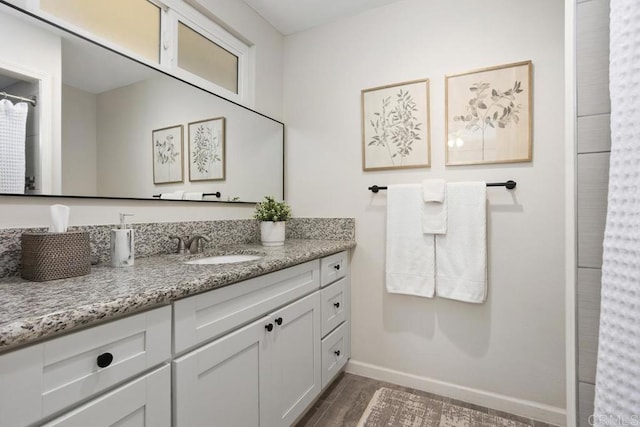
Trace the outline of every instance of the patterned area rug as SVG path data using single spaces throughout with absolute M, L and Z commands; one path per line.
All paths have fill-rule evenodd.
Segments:
M 495 426 L 502 427 L 530 427 L 526 424 L 519 422 L 441 401 L 401 391 L 382 387 L 377 390 L 359 421 L 356 427 L 491 427 Z

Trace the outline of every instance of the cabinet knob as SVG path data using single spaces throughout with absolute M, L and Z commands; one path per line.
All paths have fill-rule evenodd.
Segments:
M 340 264 L 336 264 L 335 266 L 334 264 L 334 268 L 336 271 L 340 270 L 341 267 Z
M 266 325 L 265 324 L 265 329 L 269 332 L 271 332 L 273 329 L 273 325 L 274 324 L 270 323 Z
M 279 317 L 275 319 L 275 323 L 279 326 L 282 325 L 283 321 L 283 318 L 281 317 Z
M 340 350 L 336 350 L 335 352 L 334 350 L 334 354 L 338 357 L 339 357 L 341 353 Z
M 103 368 L 107 367 L 111 364 L 113 360 L 113 356 L 111 353 L 107 352 L 102 354 L 97 357 L 97 363 L 98 367 Z
M 336 302 L 333 304 L 335 308 L 339 308 L 340 306 L 340 302 Z

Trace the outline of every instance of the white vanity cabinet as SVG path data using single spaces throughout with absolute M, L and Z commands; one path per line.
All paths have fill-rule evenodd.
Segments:
M 13 427 L 29 425 L 63 412 L 74 405 L 100 395 L 112 387 L 130 380 L 171 359 L 171 306 L 166 306 L 66 335 L 5 354 L 0 355 L 0 425 Z M 137 392 L 138 399 L 165 400 L 160 395 L 170 396 L 170 384 L 165 373 L 164 389 L 153 387 L 157 397 L 148 396 L 139 391 L 140 386 L 125 387 L 123 394 L 108 398 L 105 402 L 117 402 L 120 396 L 128 396 Z M 145 404 L 136 407 L 134 412 L 144 408 L 146 424 L 124 424 L 147 426 L 163 425 L 159 420 L 171 421 L 164 409 L 155 416 L 149 413 Z M 85 419 L 80 413 L 70 418 L 62 419 L 51 425 L 83 425 L 72 421 Z M 82 411 L 89 414 L 112 405 L 96 401 Z M 127 417 L 127 409 L 113 407 L 109 412 L 121 415 Z M 111 425 L 98 420 L 90 425 Z M 156 384 L 162 383 L 153 376 L 148 379 Z M 106 399 L 105 394 L 97 399 Z M 149 423 L 151 419 L 159 423 Z M 159 407 L 151 405 L 152 410 Z
M 320 392 L 321 386 L 320 345 L 320 297 L 317 291 L 248 325 L 173 361 L 174 383 L 174 416 L 176 426 L 209 426 L 214 419 L 219 426 L 263 426 L 267 427 L 288 426 L 301 414 Z
M 321 330 L 320 261 L 316 260 L 230 286 L 175 302 L 174 310 L 174 329 L 176 348 L 189 347 L 209 337 L 223 336 L 188 353 L 173 361 L 174 389 L 174 420 L 176 426 L 209 426 L 213 418 L 221 425 L 274 427 L 291 425 L 315 399 L 321 391 Z M 248 325 L 234 330 L 244 322 L 253 320 L 256 316 L 261 316 Z M 189 338 L 179 337 L 184 332 Z
M 294 424 L 345 365 L 349 356 L 349 293 L 348 252 L 344 251 L 176 301 L 172 304 L 81 330 L 0 355 L 0 427 L 12 427 L 41 425 L 61 427 L 86 426 L 190 427 L 207 426 L 285 427 Z
M 189 351 L 173 361 L 174 396 L 174 426 L 179 427 L 211 426 L 212 420 L 219 426 L 276 427 L 292 425 L 318 396 L 324 388 L 344 366 L 349 356 L 349 329 L 348 324 L 349 302 L 348 251 L 340 253 L 285 269 L 223 288 L 174 302 L 174 351 Z
M 322 363 L 322 389 L 330 383 L 346 364 L 350 356 L 350 284 L 348 251 L 344 251 L 321 259 L 321 279 L 322 287 L 321 292 L 322 328 L 321 355 Z

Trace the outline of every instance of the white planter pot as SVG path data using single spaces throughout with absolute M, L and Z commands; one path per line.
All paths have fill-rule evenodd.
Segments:
M 265 221 L 261 223 L 261 241 L 263 246 L 280 246 L 284 245 L 285 237 L 285 221 L 271 222 L 273 221 Z

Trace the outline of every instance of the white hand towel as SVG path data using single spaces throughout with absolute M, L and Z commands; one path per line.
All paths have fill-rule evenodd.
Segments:
M 447 193 L 446 198 L 448 207 L 447 234 L 436 236 L 436 292 L 438 296 L 467 302 L 480 303 L 484 302 L 486 298 L 487 280 L 486 195 L 486 182 L 481 182 L 447 183 Z
M 387 193 L 386 287 L 389 293 L 405 294 L 432 298 L 434 294 L 434 236 L 422 233 L 422 212 L 424 203 L 423 199 L 422 186 L 418 184 L 412 185 L 389 185 Z
M 424 203 L 423 204 L 422 224 L 423 232 L 427 234 L 445 234 L 447 230 L 447 215 L 446 192 L 446 185 L 444 180 L 437 179 L 431 180 L 423 180 L 422 185 Z
M 162 193 L 160 197 L 161 199 L 168 200 L 182 200 L 183 198 L 184 191 L 174 191 L 176 192 L 168 193 Z
M 203 200 L 203 192 L 185 192 L 183 198 L 184 196 L 184 200 Z
M 422 181 L 423 191 L 423 197 L 425 202 L 434 202 L 443 203 L 445 199 L 446 184 L 444 180 L 440 179 L 431 179 Z
M 28 112 L 28 105 L 25 103 L 18 103 L 14 106 L 9 100 L 0 100 L 0 192 L 5 193 L 24 194 L 25 186 L 25 166 L 26 162 L 25 157 L 26 123 Z

